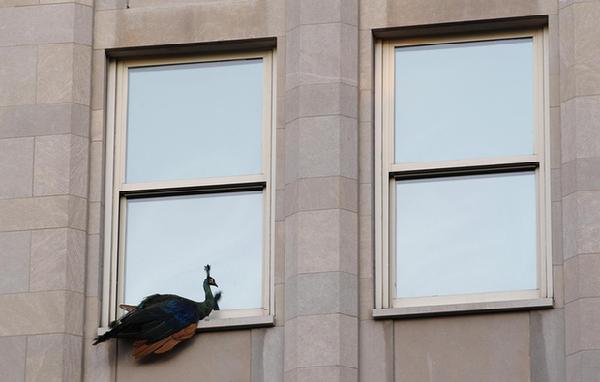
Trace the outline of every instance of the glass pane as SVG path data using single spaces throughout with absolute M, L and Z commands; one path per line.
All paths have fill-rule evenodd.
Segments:
M 454 44 L 429 45 L 395 48 L 395 163 L 456 160 L 532 154 L 534 149 L 533 104 L 533 46 L 531 38 Z
M 186 196 L 132 199 L 127 203 L 127 219 L 125 269 L 125 303 L 137 304 L 145 296 L 155 293 L 169 293 L 200 301 L 204 301 L 203 282 L 205 278 L 204 265 L 211 264 L 211 272 L 223 294 L 220 304 L 221 309 L 261 308 L 262 283 L 263 197 L 261 192 L 233 192 L 224 193 Z
M 201 178 L 208 177 L 259 174 L 261 170 L 262 116 L 263 108 L 263 64 L 261 59 L 175 65 L 129 69 L 127 157 L 126 179 L 128 183 Z
M 402 298 L 537 289 L 536 257 L 536 211 L 535 176 L 533 172 L 427 179 L 396 182 L 396 296 Z

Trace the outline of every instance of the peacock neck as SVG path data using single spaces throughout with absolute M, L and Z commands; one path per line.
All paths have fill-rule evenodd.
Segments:
M 212 291 L 209 284 L 208 285 L 208 280 L 205 280 L 203 284 L 203 286 L 205 294 L 205 300 L 208 301 L 213 301 L 214 299 L 214 295 L 213 297 Z

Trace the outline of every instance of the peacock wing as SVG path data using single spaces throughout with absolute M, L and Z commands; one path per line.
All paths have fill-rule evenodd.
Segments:
M 148 308 L 138 310 L 125 319 L 121 323 L 137 330 L 135 338 L 154 342 L 167 337 L 175 333 L 192 324 L 196 324 L 200 318 L 196 311 L 194 302 L 184 299 L 176 299 L 153 305 Z
M 132 354 L 137 360 L 152 353 L 161 354 L 170 350 L 183 341 L 188 339 L 194 336 L 197 324 L 193 323 L 178 332 L 171 335 L 170 336 L 155 342 L 150 342 L 142 340 L 136 341 L 134 343 L 134 349 Z

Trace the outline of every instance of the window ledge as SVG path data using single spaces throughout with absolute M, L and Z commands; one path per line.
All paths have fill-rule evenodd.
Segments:
M 538 299 L 516 300 L 488 302 L 467 303 L 409 307 L 382 309 L 373 309 L 372 314 L 374 319 L 405 318 L 445 315 L 450 315 L 476 313 L 502 311 L 553 308 L 553 298 L 540 298 Z
M 224 318 L 204 320 L 198 322 L 196 332 L 216 331 L 241 329 L 274 326 L 274 316 L 269 315 L 267 316 L 239 317 L 231 318 Z M 100 327 L 97 331 L 98 336 L 105 333 L 110 329 L 107 327 Z
M 270 315 L 265 316 L 251 316 L 245 317 L 223 318 L 205 320 L 199 321 L 196 332 L 199 332 L 221 330 L 227 330 L 274 326 L 274 316 Z

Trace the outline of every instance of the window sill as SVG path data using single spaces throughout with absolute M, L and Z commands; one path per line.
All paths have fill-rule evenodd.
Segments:
M 516 300 L 488 302 L 436 305 L 426 306 L 396 308 L 382 309 L 373 309 L 372 314 L 374 319 L 406 318 L 447 315 L 493 312 L 501 311 L 522 310 L 553 308 L 553 298 L 540 298 L 538 299 Z
M 224 318 L 204 320 L 198 322 L 196 332 L 231 330 L 253 328 L 274 326 L 274 316 L 269 315 L 267 316 L 239 317 L 231 318 Z M 107 327 L 100 327 L 97 331 L 98 336 L 105 333 L 110 329 Z

